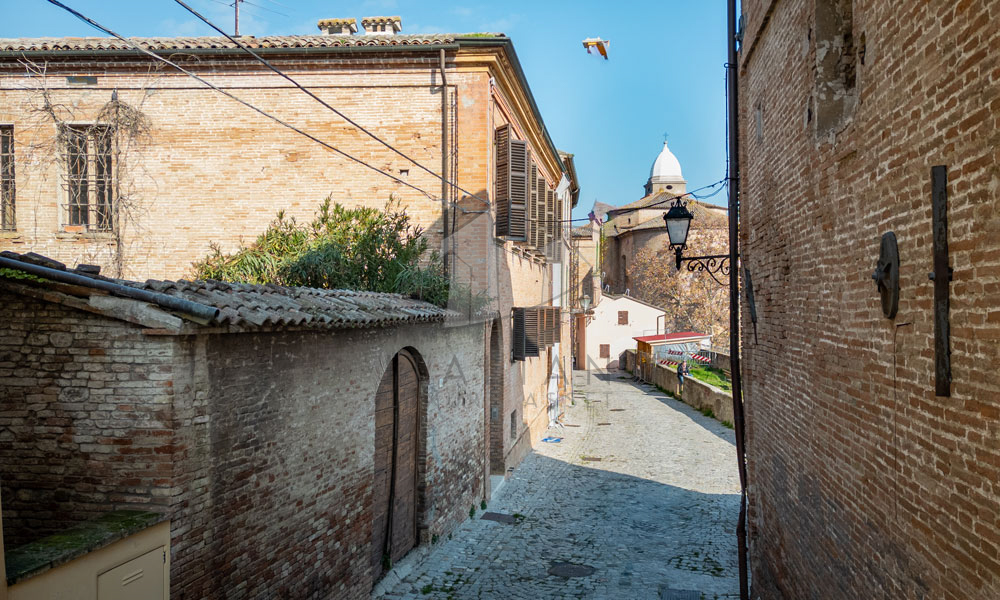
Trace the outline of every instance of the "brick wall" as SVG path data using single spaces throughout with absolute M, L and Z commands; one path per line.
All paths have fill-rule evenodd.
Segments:
M 757 0 L 746 5 L 748 26 L 741 58 L 742 262 L 752 271 L 758 319 L 756 340 L 747 326 L 742 337 L 747 411 L 751 550 L 755 598 L 1000 598 L 1000 391 L 997 300 L 1000 287 L 998 131 L 1000 127 L 1000 16 L 995 2 L 921 3 Z M 933 283 L 930 167 L 948 165 L 950 263 L 956 269 L 951 290 L 951 358 L 954 381 L 950 397 L 935 397 Z M 894 321 L 884 318 L 871 276 L 878 256 L 880 236 L 894 230 L 900 251 L 900 306 Z M 830 11 L 849 24 L 849 39 L 831 32 Z M 831 75 L 829 52 L 844 54 Z M 837 85 L 848 101 L 833 94 Z
M 418 463 L 421 544 L 444 534 L 467 517 L 469 507 L 483 499 L 483 327 L 473 325 L 466 327 L 415 326 L 391 330 L 362 330 L 328 333 L 271 333 L 198 336 L 185 344 L 192 360 L 202 356 L 206 366 L 193 365 L 197 387 L 208 389 L 205 402 L 190 394 L 178 399 L 177 414 L 205 412 L 206 427 L 191 439 L 191 452 L 179 460 L 179 470 L 194 480 L 175 505 L 172 589 L 177 598 L 200 598 L 225 590 L 239 598 L 267 594 L 286 597 L 363 597 L 372 587 L 370 560 L 375 391 L 394 352 L 407 347 L 424 361 L 427 370 L 426 393 L 421 414 L 423 444 Z
M 0 337 L 0 478 L 2 482 L 4 541 L 8 549 L 48 535 L 113 509 L 167 510 L 172 492 L 172 368 L 174 346 L 171 339 L 146 337 L 131 325 L 8 292 L 0 286 L 0 317 L 6 326 Z
M 127 323 L 0 290 L 0 315 L 11 326 L 0 338 L 0 434 L 5 438 L 0 455 L 6 545 L 15 546 L 115 508 L 157 508 L 171 514 L 172 558 L 172 598 L 231 597 L 367 597 L 373 583 L 370 562 L 375 392 L 392 356 L 404 347 L 421 359 L 423 374 L 418 461 L 418 528 L 422 545 L 452 531 L 485 496 L 484 325 L 444 326 L 437 324 L 329 332 L 220 333 L 179 336 L 157 335 Z

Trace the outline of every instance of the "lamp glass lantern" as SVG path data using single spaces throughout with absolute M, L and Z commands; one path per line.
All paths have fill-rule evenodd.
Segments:
M 670 245 L 674 249 L 676 257 L 676 265 L 678 270 L 680 269 L 682 252 L 686 247 L 686 242 L 693 215 L 678 198 L 671 206 L 664 218 L 667 229 Z
M 585 293 L 581 299 L 581 307 L 586 314 L 590 306 L 591 302 L 591 297 Z

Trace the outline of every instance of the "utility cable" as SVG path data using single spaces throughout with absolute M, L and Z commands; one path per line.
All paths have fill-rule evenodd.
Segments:
M 286 74 L 237 39 L 227 33 L 191 7 L 182 0 L 175 0 L 175 2 L 187 10 L 207 25 L 222 35 L 238 47 L 252 56 L 259 62 L 325 107 L 343 119 L 348 123 L 414 165 L 452 188 L 489 206 L 489 202 L 473 193 L 466 190 L 420 163 L 360 124 L 307 89 L 290 76 Z
M 155 59 L 173 67 L 183 73 L 218 92 L 289 129 L 298 133 L 334 152 L 346 158 L 423 194 L 430 199 L 436 199 L 433 195 L 424 190 L 345 152 L 261 109 L 220 88 L 177 64 L 151 51 L 105 27 L 57 0 L 45 0 L 48 2 L 67 11 L 79 19 L 95 28 L 128 44 L 140 52 L 148 55 Z

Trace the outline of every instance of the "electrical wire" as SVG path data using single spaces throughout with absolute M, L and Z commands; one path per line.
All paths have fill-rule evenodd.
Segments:
M 363 126 L 304 87 L 291 77 L 276 67 L 237 39 L 227 33 L 191 7 L 182 0 L 173 0 L 178 4 L 244 51 L 253 56 L 256 60 L 328 109 L 354 127 L 422 170 L 454 189 L 489 206 L 490 202 L 463 188 L 427 167 L 417 161 Z
M 174 68 L 214 90 L 295 132 L 354 162 L 383 175 L 403 185 L 421 193 L 430 199 L 436 199 L 433 195 L 424 190 L 347 153 L 300 129 L 222 89 L 175 63 L 151 51 L 105 27 L 57 0 L 45 0 L 50 3 L 65 10 L 84 22 L 99 30 L 128 44 L 140 52 L 145 54 Z
M 289 15 L 254 3 L 249 0 L 241 0 L 242 3 L 258 8 L 258 9 L 273 13 L 280 16 L 287 18 Z

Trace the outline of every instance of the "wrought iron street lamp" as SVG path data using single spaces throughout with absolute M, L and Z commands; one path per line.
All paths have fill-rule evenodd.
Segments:
M 727 285 L 715 277 L 716 272 L 727 276 L 730 271 L 729 254 L 719 255 L 709 255 L 684 258 L 682 254 L 687 248 L 686 244 L 693 215 L 679 197 L 674 200 L 669 210 L 664 214 L 664 218 L 671 248 L 675 251 L 676 267 L 679 271 L 683 262 L 687 262 L 687 270 L 691 272 L 707 272 L 719 285 Z

